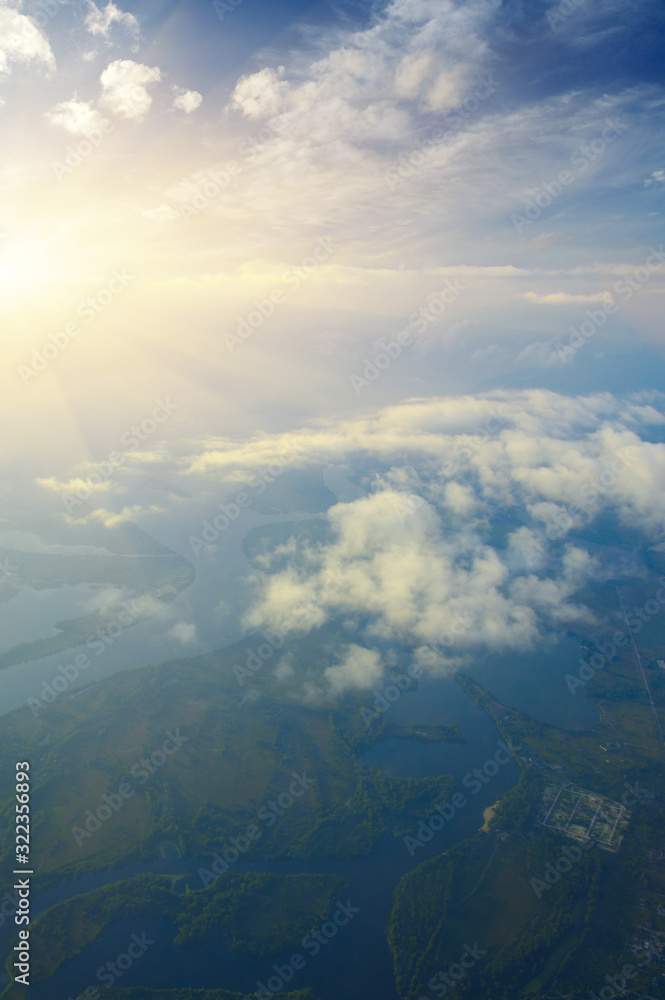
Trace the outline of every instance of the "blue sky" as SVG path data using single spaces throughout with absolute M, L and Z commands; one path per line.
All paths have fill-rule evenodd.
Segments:
M 387 4 L 230 2 L 221 19 L 212 3 L 110 3 L 1 0 L 0 5 L 3 230 L 0 255 L 7 342 L 2 399 L 24 430 L 15 443 L 15 459 L 47 453 L 62 470 L 100 450 L 160 391 L 184 400 L 189 435 L 222 422 L 231 436 L 359 413 L 413 396 L 468 392 L 490 383 L 543 385 L 574 393 L 585 387 L 615 389 L 630 351 L 633 383 L 660 384 L 664 269 L 658 263 L 625 303 L 613 286 L 644 263 L 663 237 L 665 179 L 662 5 L 648 0 L 525 4 L 495 0 L 395 0 Z M 352 376 L 438 295 L 448 280 L 465 288 L 416 332 L 408 352 L 365 392 L 355 392 Z M 119 267 L 133 279 L 40 369 L 42 346 L 78 317 L 81 301 L 104 290 Z M 617 308 L 579 349 L 563 357 L 560 347 L 600 304 L 616 300 Z M 232 343 L 255 306 L 275 293 L 284 299 L 246 342 Z M 310 258 L 322 239 L 331 248 L 295 289 L 284 278 Z M 46 448 L 35 430 L 46 414 L 58 434 Z
M 315 475 L 349 469 L 363 480 L 364 496 L 339 501 L 328 513 L 331 543 L 315 551 L 289 544 L 295 568 L 270 562 L 242 585 L 254 591 L 242 610 L 216 609 L 229 623 L 288 628 L 307 593 L 320 593 L 320 614 L 366 615 L 370 631 L 342 652 L 332 683 L 373 684 L 383 669 L 374 641 L 433 643 L 463 615 L 482 623 L 436 654 L 433 670 L 454 669 L 477 641 L 497 650 L 529 648 L 572 623 L 592 631 L 605 626 L 579 596 L 587 585 L 607 582 L 608 566 L 578 540 L 590 520 L 607 516 L 661 552 L 665 533 L 665 370 L 663 324 L 665 311 L 663 7 L 652 0 L 525 3 L 490 0 L 395 0 L 380 5 L 231 2 L 222 19 L 211 2 L 178 4 L 40 0 L 0 0 L 0 192 L 0 304 L 3 338 L 0 386 L 7 480 L 36 525 L 59 519 L 80 530 L 134 522 L 196 563 L 203 579 L 224 573 L 231 534 L 195 553 L 189 541 L 249 477 L 289 453 L 292 467 Z M 194 606 L 175 625 L 194 649 L 199 623 Z M 492 523 L 513 511 L 514 528 L 497 548 Z M 346 581 L 339 594 L 325 595 L 327 573 Z M 327 682 L 314 678 L 302 694 L 319 698 Z M 64 503 L 82 489 L 86 507 Z

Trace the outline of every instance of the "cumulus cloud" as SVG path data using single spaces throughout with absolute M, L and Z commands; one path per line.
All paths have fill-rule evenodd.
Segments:
M 194 111 L 199 108 L 202 103 L 203 99 L 202 95 L 198 91 L 176 88 L 176 95 L 173 100 L 172 107 L 190 114 Z
M 503 223 L 533 187 L 534 177 L 556 175 L 582 141 L 597 137 L 598 123 L 612 114 L 628 114 L 634 98 L 626 92 L 611 95 L 555 93 L 537 101 L 517 93 L 507 79 L 499 80 L 500 55 L 491 51 L 487 40 L 495 36 L 501 5 L 493 0 L 475 0 L 462 4 L 446 0 L 406 0 L 387 4 L 382 15 L 365 32 L 323 31 L 312 54 L 304 51 L 240 77 L 233 91 L 226 111 L 239 113 L 252 126 L 251 153 L 233 191 L 216 201 L 213 211 L 228 222 L 243 197 L 272 226 L 292 233 L 294 225 L 339 225 L 348 240 L 350 226 L 358 235 L 401 226 L 407 216 L 440 238 L 442 232 L 483 233 L 482 240 L 498 225 L 497 240 L 504 241 Z M 590 184 L 598 184 L 598 163 L 576 178 L 575 197 L 582 197 Z M 619 142 L 603 155 L 603 171 L 608 171 L 620 148 Z M 528 158 L 515 158 L 512 151 L 523 146 L 531 151 Z M 641 133 L 643 122 L 630 124 Z
M 267 67 L 239 79 L 233 93 L 230 106 L 252 119 L 291 112 L 297 113 L 297 121 L 311 117 L 310 128 L 318 110 L 317 135 L 336 122 L 338 137 L 360 138 L 364 127 L 366 139 L 390 136 L 399 140 L 399 125 L 406 118 L 391 111 L 389 95 L 439 113 L 460 104 L 481 67 L 488 46 L 479 36 L 498 7 L 496 0 L 475 0 L 462 6 L 447 0 L 408 0 L 388 4 L 382 18 L 361 35 L 351 33 L 339 39 L 326 56 L 313 60 L 306 74 L 299 73 L 299 79 L 289 79 L 285 66 Z
M 317 676 L 309 674 L 311 700 L 374 683 L 387 662 L 385 647 L 410 646 L 430 671 L 442 673 L 462 666 L 481 649 L 527 650 L 572 626 L 601 627 L 586 595 L 590 582 L 603 583 L 608 572 L 588 531 L 599 516 L 611 515 L 621 528 L 639 532 L 649 544 L 660 544 L 665 531 L 665 395 L 651 390 L 620 399 L 607 392 L 575 397 L 536 389 L 441 398 L 411 399 L 366 415 L 240 442 L 215 438 L 179 444 L 181 458 L 163 459 L 164 471 L 188 481 L 191 491 L 242 480 L 242 472 L 279 463 L 288 454 L 292 469 L 338 467 L 358 485 L 362 495 L 329 507 L 313 542 L 295 532 L 266 547 L 253 561 L 254 599 L 242 623 L 249 629 L 271 628 L 301 636 L 334 620 L 356 640 Z M 89 518 L 111 524 L 144 511 L 128 507 L 118 515 L 99 508 Z M 294 687 L 303 668 L 286 659 L 275 676 Z M 60 491 L 61 483 L 46 481 L 47 489 Z
M 367 496 L 333 505 L 327 512 L 328 536 L 316 545 L 293 537 L 280 547 L 289 555 L 289 566 L 266 555 L 257 563 L 256 600 L 243 621 L 247 628 L 273 627 L 285 632 L 306 633 L 333 619 L 364 627 L 368 647 L 373 640 L 411 645 L 440 672 L 457 668 L 479 647 L 499 650 L 532 648 L 553 632 L 574 624 L 599 625 L 594 612 L 582 597 L 590 581 L 606 581 L 608 570 L 584 542 L 584 531 L 600 514 L 611 510 L 621 524 L 658 540 L 665 529 L 665 444 L 657 440 L 665 428 L 665 396 L 651 391 L 622 401 L 607 393 L 574 398 L 540 390 L 501 391 L 479 396 L 409 401 L 366 417 L 289 435 L 289 446 L 298 452 L 297 465 L 344 463 L 359 474 L 370 465 L 385 470 L 366 481 Z M 382 660 L 371 648 L 349 648 L 323 675 L 332 693 L 376 683 Z M 206 453 L 205 468 L 233 469 L 278 455 L 284 439 L 278 436 Z M 492 524 L 506 523 L 503 540 L 497 541 Z M 196 462 L 188 466 L 190 475 L 198 475 Z
M 470 514 L 473 510 L 475 506 L 475 497 L 473 491 L 468 487 L 456 482 L 451 482 L 446 484 L 444 490 L 445 504 L 450 510 L 459 515 L 465 516 Z
M 107 120 L 89 103 L 73 99 L 58 104 L 45 116 L 51 124 L 64 128 L 74 134 L 88 135 L 95 131 L 99 131 L 101 127 Z
M 383 674 L 383 668 L 379 652 L 374 649 L 367 649 L 356 644 L 352 644 L 339 654 L 338 662 L 326 669 L 323 673 L 333 694 L 338 695 L 353 689 L 369 689 L 380 681 Z
M 103 90 L 101 101 L 111 112 L 120 117 L 141 122 L 152 104 L 152 97 L 147 89 L 161 80 L 161 70 L 157 67 L 151 67 L 126 59 L 111 62 L 100 76 Z
M 242 112 L 245 116 L 251 119 L 277 114 L 282 108 L 289 94 L 289 84 L 283 79 L 284 67 L 280 66 L 276 71 L 270 68 L 265 68 L 253 74 L 242 76 L 236 84 L 231 101 L 231 107 Z
M 40 64 L 48 70 L 55 70 L 55 59 L 47 37 L 32 17 L 25 15 L 3 3 L 0 6 L 0 74 L 11 74 L 11 63 Z
M 190 645 L 195 644 L 198 640 L 196 624 L 184 622 L 178 622 L 166 632 L 166 636 L 173 639 L 182 645 Z
M 520 84 L 513 64 L 501 70 L 506 51 L 500 42 L 492 52 L 490 42 L 502 38 L 514 15 L 496 0 L 408 0 L 387 3 L 365 31 L 355 32 L 335 25 L 321 26 L 294 53 L 284 52 L 237 79 L 226 108 L 228 131 L 247 131 L 241 175 L 209 205 L 207 214 L 213 225 L 222 219 L 228 239 L 245 239 L 254 226 L 266 226 L 276 241 L 302 237 L 304 233 L 344 231 L 345 246 L 360 258 L 376 257 L 377 233 L 389 234 L 391 248 L 417 230 L 432 237 L 431 253 L 422 237 L 413 255 L 434 260 L 471 258 L 483 241 L 492 241 L 494 258 L 510 259 L 517 248 L 513 232 L 506 236 L 506 222 L 523 200 L 536 197 L 535 179 L 555 177 L 579 145 L 597 137 L 600 124 L 610 115 L 627 116 L 634 142 L 651 127 L 635 110 L 644 97 L 629 90 L 557 92 L 551 85 L 545 97 Z M 575 179 L 575 186 L 563 194 L 560 209 L 585 196 L 592 186 L 616 197 L 618 183 L 608 182 L 620 165 L 622 185 L 627 169 L 621 138 Z M 556 225 L 572 227 L 580 222 L 580 213 L 558 213 Z M 569 239 L 567 232 L 547 234 L 533 244 L 542 250 L 549 239 Z M 229 151 L 220 138 L 216 169 L 223 170 Z M 643 164 L 634 167 L 634 181 L 641 184 L 647 173 Z M 529 148 L 529 157 L 514 157 L 514 149 Z M 165 187 L 161 202 L 177 197 Z M 529 239 L 537 228 L 527 223 Z
M 86 27 L 91 34 L 109 39 L 112 26 L 116 24 L 122 25 L 128 29 L 134 37 L 138 37 L 140 31 L 139 24 L 135 16 L 131 13 L 122 11 L 115 3 L 110 2 L 101 10 L 92 0 L 88 0 L 89 10 L 85 20 Z
M 665 397 L 657 392 L 621 399 L 607 393 L 573 397 L 534 388 L 522 391 L 498 390 L 484 394 L 409 400 L 359 418 L 336 422 L 327 428 L 313 427 L 275 437 L 263 435 L 240 445 L 228 440 L 211 438 L 200 441 L 194 453 L 178 460 L 182 474 L 227 476 L 239 468 L 249 470 L 276 462 L 288 455 L 295 466 L 348 460 L 369 454 L 393 467 L 395 455 L 409 456 L 408 464 L 420 467 L 422 475 L 431 468 L 430 480 L 443 481 L 459 475 L 475 480 L 476 493 L 481 499 L 515 503 L 518 496 L 526 503 L 578 499 L 583 485 L 604 475 L 616 459 L 616 450 L 631 447 L 636 451 L 630 474 L 618 478 L 603 491 L 604 501 L 626 502 L 621 511 L 625 517 L 643 516 L 645 527 L 658 525 L 665 514 L 664 445 L 644 439 L 665 425 Z M 648 478 L 648 489 L 642 500 L 631 486 L 638 474 Z M 542 495 L 548 468 L 547 495 Z
M 404 517 L 403 494 L 386 489 L 359 500 L 334 506 L 327 513 L 335 541 L 316 551 L 305 547 L 302 569 L 290 569 L 264 578 L 261 600 L 247 616 L 246 624 L 257 627 L 268 625 L 284 630 L 310 630 L 323 622 L 320 616 L 297 617 L 297 608 L 309 599 L 329 614 L 369 615 L 368 634 L 387 640 L 459 650 L 483 644 L 496 649 L 531 647 L 539 636 L 538 613 L 543 617 L 555 606 L 557 619 L 574 620 L 584 613 L 565 602 L 579 582 L 561 569 L 559 578 L 535 597 L 530 590 L 514 590 L 508 563 L 475 531 L 463 529 L 447 534 L 434 507 L 426 502 Z M 347 662 L 326 674 L 330 682 L 349 687 Z M 378 662 L 363 658 L 368 677 L 375 679 Z M 338 581 L 333 589 L 329 580 Z

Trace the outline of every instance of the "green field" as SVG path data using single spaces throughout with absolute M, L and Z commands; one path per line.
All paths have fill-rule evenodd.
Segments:
M 135 859 L 157 857 L 164 842 L 174 843 L 182 855 L 205 857 L 254 824 L 261 830 L 248 858 L 294 857 L 305 858 L 353 857 L 367 853 L 396 825 L 426 814 L 450 789 L 449 778 L 391 779 L 362 771 L 357 755 L 382 737 L 381 727 L 367 729 L 353 700 L 333 714 L 324 709 L 308 709 L 266 694 L 249 702 L 233 674 L 232 663 L 250 647 L 249 641 L 240 648 L 115 675 L 104 682 L 61 697 L 36 717 L 25 708 L 3 718 L 0 747 L 4 760 L 29 759 L 32 777 L 32 852 L 40 861 L 40 885 L 76 872 L 111 867 Z M 0 814 L 7 823 L 13 810 L 11 774 L 5 770 L 0 778 Z M 304 775 L 303 794 L 293 797 L 288 789 Z M 6 844 L 2 861 L 11 867 L 10 847 Z

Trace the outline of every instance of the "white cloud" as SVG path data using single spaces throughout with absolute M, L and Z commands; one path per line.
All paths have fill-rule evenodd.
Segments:
M 199 108 L 203 99 L 201 94 L 196 91 L 177 88 L 173 88 L 178 91 L 172 103 L 172 106 L 189 114 Z
M 146 210 L 141 213 L 143 217 L 147 218 L 159 224 L 167 224 L 180 218 L 179 213 L 169 205 L 162 204 L 156 208 Z
M 183 464 L 193 476 L 216 469 L 225 476 L 241 467 L 258 467 L 275 460 L 288 440 L 296 466 L 339 463 L 356 470 L 386 468 L 374 478 L 368 495 L 332 506 L 326 514 L 330 533 L 327 543 L 313 546 L 293 538 L 288 542 L 289 568 L 276 570 L 268 556 L 258 566 L 256 601 L 244 619 L 245 627 L 301 632 L 317 628 L 329 620 L 366 622 L 365 644 L 371 647 L 372 637 L 432 649 L 439 672 L 458 666 L 479 647 L 501 650 L 533 648 L 553 629 L 573 623 L 598 624 L 580 596 L 589 580 L 605 580 L 607 571 L 585 546 L 579 533 L 603 511 L 612 511 L 623 525 L 642 532 L 646 538 L 661 538 L 665 524 L 665 444 L 648 438 L 665 427 L 665 396 L 651 391 L 623 401 L 607 393 L 575 398 L 541 390 L 499 391 L 480 396 L 411 400 L 364 417 L 274 438 L 262 437 L 241 446 L 203 444 L 199 458 Z M 325 676 L 332 690 L 339 691 L 378 675 L 378 661 L 365 650 L 328 668 Z M 504 523 L 516 511 L 519 520 L 498 543 L 491 532 L 494 522 Z
M 407 54 L 399 63 L 395 72 L 394 87 L 396 95 L 403 98 L 415 98 L 419 95 L 423 83 L 431 71 L 433 51 L 422 50 Z
M 184 622 L 179 622 L 166 632 L 166 636 L 173 639 L 182 645 L 188 645 L 195 644 L 198 640 L 196 624 Z
M 140 31 L 139 23 L 133 14 L 122 11 L 114 2 L 108 2 L 105 8 L 100 9 L 92 0 L 88 0 L 89 11 L 85 19 L 85 25 L 91 34 L 104 37 L 105 39 L 109 38 L 112 26 L 116 23 L 125 27 L 137 38 Z
M 47 120 L 52 124 L 66 129 L 75 134 L 88 135 L 95 131 L 99 131 L 102 125 L 107 121 L 90 103 L 73 100 L 62 102 L 55 106 L 52 111 L 46 114 Z
M 152 98 L 148 90 L 148 86 L 157 84 L 161 79 L 161 70 L 157 67 L 152 67 L 129 60 L 115 60 L 103 72 L 100 78 L 103 90 L 101 101 L 112 112 L 120 117 L 141 122 L 152 103 Z
M 514 600 L 509 592 L 509 569 L 496 552 L 485 544 L 475 532 L 462 530 L 447 536 L 432 505 L 422 504 L 405 518 L 402 513 L 404 495 L 386 489 L 363 499 L 333 507 L 327 514 L 335 541 L 316 552 L 304 550 L 306 567 L 297 577 L 292 570 L 265 577 L 261 600 L 246 618 L 247 625 L 260 627 L 268 624 L 279 629 L 310 629 L 321 623 L 315 616 L 298 623 L 296 608 L 309 599 L 336 615 L 370 615 L 368 634 L 388 640 L 461 649 L 483 644 L 496 648 L 528 648 L 538 637 L 537 614 L 529 600 Z M 334 668 L 333 683 L 345 684 L 347 670 Z M 333 590 L 329 583 L 323 599 L 324 587 L 330 579 L 339 583 Z M 366 663 L 368 675 L 374 676 Z
M 645 187 L 651 186 L 655 182 L 661 183 L 665 183 L 665 169 L 660 169 L 655 171 L 654 171 L 648 179 L 643 182 Z
M 554 231 L 546 233 L 542 233 L 529 242 L 528 248 L 531 250 L 538 251 L 547 248 L 561 241 L 563 237 L 561 231 Z
M 231 106 L 235 109 L 241 111 L 246 117 L 253 119 L 276 114 L 282 110 L 290 91 L 289 84 L 283 79 L 284 67 L 280 66 L 277 71 L 268 67 L 248 76 L 243 76 L 238 80 L 232 96 Z
M 2 3 L 0 7 L 0 74 L 11 74 L 11 63 L 17 62 L 27 64 L 40 63 L 48 70 L 55 70 L 55 59 L 47 37 L 32 17 L 20 13 Z
M 539 294 L 531 291 L 522 294 L 522 297 L 534 304 L 555 305 L 564 304 L 583 304 L 597 302 L 606 302 L 611 303 L 614 301 L 611 293 L 606 291 L 602 292 L 587 294 L 572 294 L 559 291 L 555 293 Z
M 555 341 L 535 341 L 523 347 L 515 358 L 514 363 L 517 367 L 525 365 L 543 367 L 559 367 L 568 362 L 563 360 L 560 352 L 555 345 Z
M 427 104 L 432 110 L 441 111 L 457 106 L 462 101 L 468 74 L 464 65 L 451 70 L 447 70 L 440 72 L 427 97 Z
M 73 478 L 67 481 L 60 481 L 53 477 L 44 478 L 38 477 L 35 481 L 41 487 L 62 496 L 74 496 L 88 499 L 93 493 L 104 492 L 114 489 L 114 485 L 110 480 L 86 479 L 79 477 Z
M 444 490 L 445 504 L 447 508 L 456 514 L 465 516 L 471 514 L 476 505 L 475 497 L 473 491 L 466 486 L 456 482 L 451 482 L 446 484 Z
M 140 515 L 148 513 L 161 513 L 163 509 L 155 504 L 145 507 L 138 504 L 126 506 L 118 512 L 99 507 L 93 510 L 83 518 L 77 513 L 73 518 L 68 515 L 65 519 L 77 523 L 84 521 L 102 524 L 105 528 L 110 528 L 133 521 Z
M 478 35 L 498 6 L 495 0 L 475 0 L 463 6 L 448 0 L 410 0 L 388 4 L 382 20 L 364 34 L 363 44 L 359 46 L 357 33 L 338 38 L 325 57 L 314 59 L 306 71 L 299 70 L 296 79 L 289 79 L 285 66 L 267 67 L 239 79 L 229 105 L 251 119 L 293 112 L 292 125 L 299 123 L 303 135 L 317 135 L 334 127 L 338 139 L 353 138 L 366 142 L 389 135 L 396 141 L 400 141 L 400 126 L 408 120 L 403 114 L 394 112 L 389 99 L 392 94 L 399 99 L 440 112 L 460 104 L 479 72 L 488 48 Z M 318 114 L 316 127 L 311 131 Z
M 501 4 L 492 0 L 471 0 L 463 5 L 446 0 L 407 0 L 388 4 L 380 21 L 361 35 L 336 29 L 320 35 L 313 53 L 302 52 L 239 78 L 226 111 L 239 112 L 251 126 L 248 157 L 232 191 L 216 201 L 211 213 L 232 224 L 239 203 L 281 237 L 295 228 L 341 227 L 347 241 L 370 242 L 375 253 L 377 232 L 403 237 L 414 227 L 433 236 L 432 246 L 444 244 L 443 256 L 460 253 L 459 238 L 473 252 L 479 232 L 486 241 L 493 232 L 495 255 L 506 242 L 506 222 L 532 189 L 536 178 L 555 177 L 581 143 L 598 137 L 599 124 L 610 115 L 630 115 L 634 94 L 559 93 L 543 99 L 516 94 L 510 82 L 500 80 L 500 58 L 486 44 Z M 580 198 L 598 181 L 600 161 L 575 177 L 575 186 L 566 196 Z M 621 150 L 621 136 L 602 156 L 602 174 L 610 174 Z M 630 128 L 642 133 L 647 126 L 633 117 Z M 515 158 L 514 148 L 529 148 L 529 157 Z M 441 233 L 457 233 L 455 246 Z M 502 258 L 509 259 L 515 247 L 513 242 Z M 537 247 L 550 245 L 545 236 Z
M 383 668 L 379 652 L 374 649 L 368 649 L 352 643 L 348 648 L 342 651 L 337 663 L 329 667 L 324 671 L 324 675 L 329 684 L 332 693 L 338 695 L 353 689 L 369 689 L 380 681 L 383 674 Z

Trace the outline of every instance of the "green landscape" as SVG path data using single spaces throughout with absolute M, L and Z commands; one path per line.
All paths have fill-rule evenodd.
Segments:
M 61 696 L 36 716 L 25 707 L 4 716 L 0 744 L 4 759 L 30 758 L 32 767 L 32 851 L 40 859 L 39 888 L 61 885 L 71 877 L 169 857 L 209 859 L 196 886 L 182 875 L 140 875 L 71 897 L 47 910 L 33 922 L 34 983 L 45 981 L 118 922 L 140 916 L 169 921 L 174 948 L 186 950 L 214 937 L 232 951 L 256 958 L 283 954 L 325 918 L 344 883 L 334 875 L 301 874 L 282 875 L 232 870 L 237 857 L 248 864 L 274 860 L 315 863 L 369 857 L 387 837 L 397 842 L 454 795 L 455 782 L 451 776 L 399 777 L 363 763 L 363 755 L 386 740 L 463 744 L 466 736 L 456 724 L 398 724 L 379 715 L 367 724 L 368 697 L 349 693 L 339 702 L 306 707 L 296 701 L 294 688 L 264 668 L 240 684 L 234 667 L 247 661 L 258 641 L 256 635 L 221 651 L 129 671 Z M 613 657 L 583 691 L 598 706 L 599 722 L 585 730 L 569 730 L 541 722 L 502 702 L 465 673 L 455 675 L 461 690 L 491 718 L 521 769 L 519 782 L 486 811 L 484 829 L 408 871 L 397 883 L 388 933 L 398 994 L 404 1000 L 448 996 L 462 1000 L 579 1000 L 632 960 L 636 987 L 656 1000 L 665 995 L 660 953 L 648 948 L 638 968 L 635 946 L 665 927 L 665 810 L 662 798 L 662 750 L 648 691 L 659 706 L 665 699 L 657 644 L 645 651 L 645 669 L 637 670 L 630 648 Z M 332 662 L 339 640 L 332 621 L 312 634 L 291 637 L 280 652 L 297 664 Z M 242 995 L 222 990 L 154 990 L 113 986 L 103 995 L 120 1000 L 235 1000 Z M 60 586 L 74 570 L 60 556 L 38 557 L 30 573 L 44 572 L 44 586 Z M 124 572 L 122 557 L 91 557 L 89 578 L 119 585 Z M 142 555 L 148 588 L 153 566 L 168 579 L 176 556 Z M 0 776 L 0 819 L 7 825 L 13 812 L 11 774 Z M 458 981 L 446 977 L 462 955 L 480 954 Z M 316 1000 L 307 990 L 282 994 L 292 1000 Z M 10 983 L 3 997 L 22 998 L 24 989 Z M 11 867 L 11 847 L 6 842 L 1 860 Z
M 492 717 L 521 767 L 520 782 L 497 803 L 486 832 L 462 842 L 402 878 L 396 892 L 390 932 L 398 990 L 403 1000 L 444 995 L 467 1000 L 544 1000 L 548 997 L 577 1000 L 608 985 L 605 976 L 616 976 L 627 963 L 634 968 L 633 990 L 646 996 L 665 997 L 665 969 L 655 934 L 665 930 L 665 817 L 662 752 L 642 678 L 628 654 L 605 667 L 597 688 L 592 680 L 588 693 L 599 706 L 602 722 L 588 730 L 572 731 L 541 723 L 499 701 L 466 674 L 456 676 L 466 693 Z M 458 981 L 440 978 L 457 964 L 466 944 L 476 943 L 484 954 Z M 564 823 L 552 829 L 552 803 L 570 795 Z M 603 812 L 624 831 L 607 850 L 607 824 L 602 822 Z M 583 824 L 570 822 L 573 813 L 579 818 L 586 788 L 592 808 Z M 639 729 L 640 747 L 630 743 Z M 614 683 L 622 692 L 621 701 L 614 696 Z M 594 833 L 586 833 L 590 815 Z

